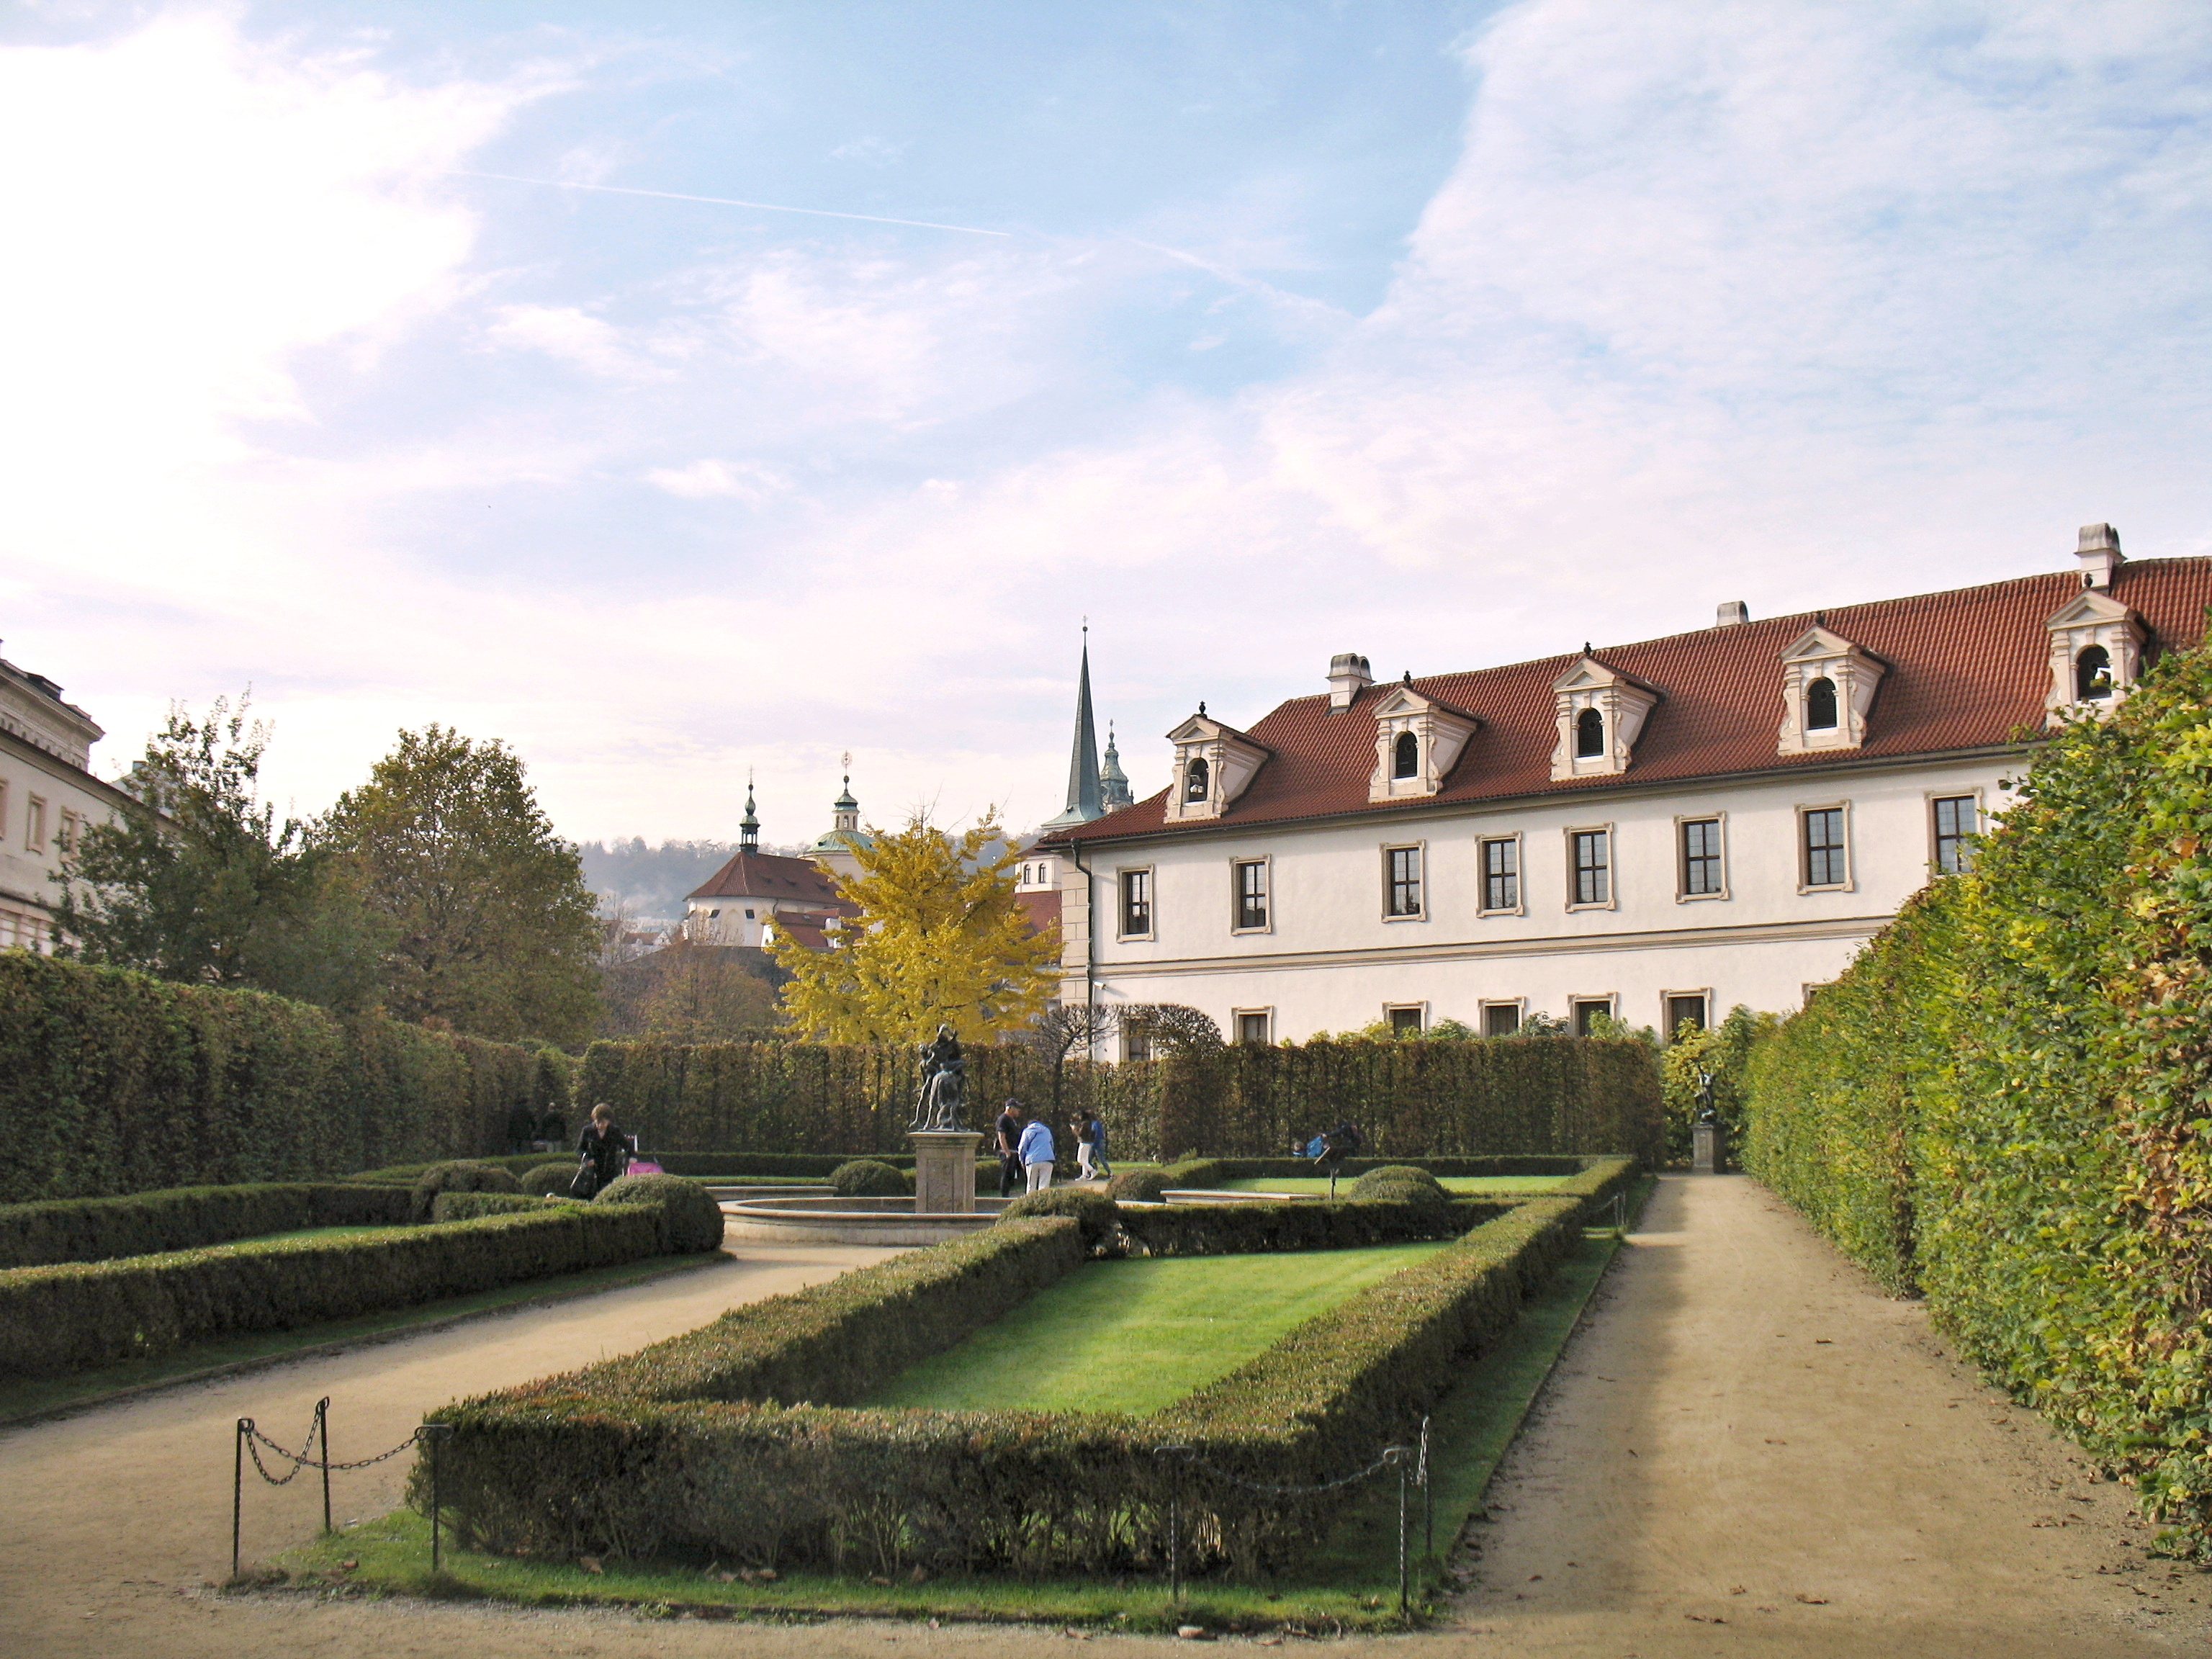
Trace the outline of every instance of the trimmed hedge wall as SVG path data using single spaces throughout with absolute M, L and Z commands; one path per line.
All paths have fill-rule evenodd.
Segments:
M 189 1188 L 108 1198 L 56 1200 L 0 1206 L 0 1269 L 64 1262 L 87 1262 L 198 1248 L 259 1236 L 325 1226 L 404 1224 L 409 1220 L 410 1196 L 404 1189 L 341 1184 L 257 1183 L 236 1186 Z
M 1251 1362 L 1147 1419 L 1109 1413 L 877 1412 L 842 1407 L 922 1358 L 944 1350 L 1083 1260 L 1079 1224 L 1057 1217 L 1004 1223 L 976 1238 L 931 1248 L 803 1293 L 737 1310 L 700 1332 L 570 1376 L 462 1403 L 433 1414 L 455 1428 L 441 1449 L 444 1503 L 471 1546 L 555 1557 L 714 1553 L 728 1559 L 874 1571 L 1159 1570 L 1170 1485 L 1181 1481 L 1187 1560 L 1254 1572 L 1284 1562 L 1319 1541 L 1340 1510 L 1340 1498 L 1261 1495 L 1207 1476 L 1209 1467 L 1284 1485 L 1310 1483 L 1356 1468 L 1412 1426 L 1472 1355 L 1513 1324 L 1523 1299 L 1575 1245 L 1575 1200 L 1527 1202 L 1292 1332 Z M 1154 1449 L 1170 1442 L 1193 1447 L 1202 1463 L 1179 1471 Z M 413 1497 L 425 1502 L 426 1472 L 418 1465 Z
M 377 1158 L 448 1158 L 499 1148 L 511 1107 L 534 1099 L 542 1067 L 533 1050 L 373 1018 L 343 1019 L 319 1008 L 258 993 L 205 988 L 13 950 L 0 953 L 0 1117 L 11 1126 L 9 1155 L 0 1161 L 0 1201 L 95 1196 L 217 1183 L 333 1179 Z
M 2201 649 L 2168 654 L 2108 718 L 2068 724 L 2045 745 L 1970 873 L 1941 879 L 1751 1059 L 1744 1162 L 1887 1286 L 1923 1292 L 1935 1317 L 1966 1353 L 2110 1468 L 2134 1478 L 2175 1552 L 2212 1559 L 2212 658 Z
M 276 1241 L 131 1257 L 118 1261 L 23 1267 L 0 1272 L 0 1375 L 52 1376 L 163 1352 L 196 1341 L 243 1331 L 292 1328 L 651 1256 L 661 1250 L 661 1222 L 658 1209 L 626 1206 L 552 1205 L 538 1214 L 498 1216 L 438 1226 L 408 1227 L 338 1240 Z
M 1484 1200 L 1462 1200 L 1431 1205 L 1384 1201 L 1170 1204 L 1159 1207 L 1120 1206 L 1120 1224 L 1134 1253 L 1152 1256 L 1187 1256 L 1342 1249 L 1457 1237 L 1517 1206 Z

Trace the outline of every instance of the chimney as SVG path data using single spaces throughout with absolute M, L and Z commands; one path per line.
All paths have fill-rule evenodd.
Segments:
M 2125 561 L 2116 529 L 2107 522 L 2082 526 L 2079 532 L 2077 554 L 2085 587 L 2109 590 L 2118 567 Z
M 1330 690 L 1330 708 L 1334 710 L 1349 707 L 1360 691 L 1373 684 L 1369 659 L 1357 653 L 1345 653 L 1333 656 L 1328 680 Z
M 1717 608 L 1715 627 L 1727 627 L 1747 623 L 1750 619 L 1747 603 L 1741 600 L 1723 601 Z

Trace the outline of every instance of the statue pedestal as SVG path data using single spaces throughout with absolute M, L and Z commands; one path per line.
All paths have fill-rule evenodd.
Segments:
M 915 1210 L 916 1214 L 970 1214 L 975 1212 L 975 1152 L 983 1136 L 978 1132 L 938 1130 L 909 1132 L 908 1138 L 916 1157 Z
M 1695 1124 L 1692 1130 L 1693 1146 L 1692 1173 L 1714 1174 L 1722 1172 L 1723 1155 L 1722 1132 L 1718 1124 Z

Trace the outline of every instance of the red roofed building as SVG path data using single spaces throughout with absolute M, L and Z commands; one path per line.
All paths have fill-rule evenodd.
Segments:
M 1194 1005 L 1246 1041 L 1449 1018 L 1496 1035 L 1540 1012 L 1584 1024 L 1598 1012 L 1668 1030 L 1739 1004 L 1784 1012 L 1837 974 L 1936 869 L 1956 868 L 2021 763 L 2021 732 L 2040 730 L 2059 708 L 2112 707 L 2160 651 L 2197 643 L 2212 595 L 2212 560 L 2124 561 L 2110 526 L 2083 528 L 2076 570 L 1754 623 L 1734 604 L 1698 632 L 1498 667 L 1376 685 L 1362 656 L 1335 658 L 1323 694 L 1291 699 L 1243 730 L 1199 712 L 1172 731 L 1175 785 L 1148 800 L 1048 833 L 1033 852 L 1058 855 L 1067 998 Z
M 758 847 L 759 826 L 754 799 L 749 788 L 738 850 L 713 877 L 686 897 L 685 935 L 697 943 L 731 946 L 764 947 L 778 930 L 812 949 L 828 948 L 837 921 L 857 914 L 857 907 L 839 896 L 834 875 L 813 860 L 762 853 Z

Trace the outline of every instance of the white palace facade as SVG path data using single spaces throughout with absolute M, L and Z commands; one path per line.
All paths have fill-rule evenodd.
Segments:
M 1836 975 L 1935 871 L 1958 867 L 2025 762 L 2022 738 L 2071 708 L 2111 708 L 2161 650 L 2197 643 L 2212 593 L 2212 559 L 2124 560 L 2107 525 L 2083 528 L 2076 568 L 1986 586 L 1754 623 L 1729 604 L 1710 629 L 1502 667 L 1375 684 L 1364 656 L 1338 655 L 1322 692 L 1289 701 L 1243 730 L 1199 710 L 1171 732 L 1174 786 L 1146 800 L 1050 831 L 1037 847 L 1059 875 L 1065 1000 L 1191 1005 L 1243 1041 L 1294 1039 L 1386 1021 L 1424 1027 L 1445 1018 L 1497 1035 L 1540 1012 L 1586 1028 L 1596 1012 L 1669 1031 L 1736 1005 L 1785 1012 Z

